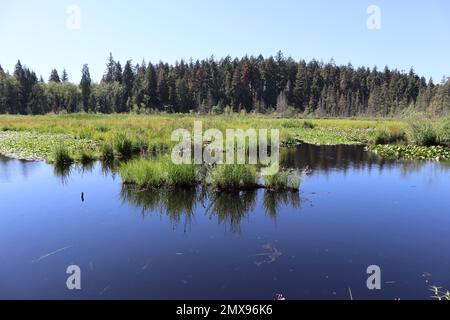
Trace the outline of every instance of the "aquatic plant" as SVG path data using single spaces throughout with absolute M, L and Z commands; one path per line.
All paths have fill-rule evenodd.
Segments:
M 110 143 L 106 143 L 102 145 L 101 148 L 100 152 L 101 156 L 100 156 L 103 161 L 107 161 L 109 162 L 114 160 L 114 151 L 113 147 Z
M 198 184 L 197 171 L 197 167 L 193 164 L 175 164 L 169 159 L 167 159 L 165 167 L 167 175 L 167 184 L 174 186 L 193 186 Z
M 309 120 L 304 120 L 306 121 L 303 121 L 302 127 L 308 129 L 314 129 L 315 127 L 314 123 L 313 122 Z
M 295 172 L 284 171 L 282 170 L 273 175 L 264 176 L 265 186 L 267 189 L 274 190 L 278 190 L 289 189 L 298 190 L 300 183 L 300 176 Z
M 142 158 L 133 160 L 123 164 L 119 169 L 123 182 L 127 184 L 135 184 L 142 187 L 147 188 L 154 188 L 158 187 L 162 185 L 166 182 L 166 176 L 164 168 L 163 163 L 159 161 L 153 161 Z
M 87 164 L 96 160 L 98 157 L 93 151 L 87 148 L 84 148 L 79 151 L 79 154 L 77 158 L 82 164 Z
M 236 190 L 239 189 L 243 189 L 254 188 L 257 184 L 257 174 L 255 166 L 248 165 L 232 164 L 222 164 L 214 167 L 211 172 L 211 185 L 218 189 L 232 189 Z
M 450 149 L 442 146 L 427 146 L 405 145 L 377 145 L 373 146 L 369 146 L 368 149 L 379 155 L 383 157 L 390 158 L 406 159 L 429 160 L 433 160 L 437 161 L 444 160 L 450 160 Z
M 69 150 L 64 143 L 60 143 L 54 148 L 53 153 L 53 162 L 58 166 L 62 166 L 73 163 L 74 159 L 73 158 L 70 154 Z
M 425 146 L 429 146 L 437 144 L 437 138 L 436 134 L 435 127 L 432 121 L 419 114 L 414 114 L 408 121 L 408 126 L 406 129 L 406 135 L 409 143 L 416 145 Z
M 369 143 L 374 144 L 387 144 L 396 143 L 400 142 L 405 141 L 405 134 L 404 130 L 395 128 L 395 129 L 384 126 L 377 127 L 377 128 L 369 134 Z
M 129 158 L 133 155 L 134 151 L 133 144 L 132 140 L 126 135 L 122 133 L 119 133 L 115 135 L 113 143 L 114 147 L 114 148 L 118 155 L 124 158 Z

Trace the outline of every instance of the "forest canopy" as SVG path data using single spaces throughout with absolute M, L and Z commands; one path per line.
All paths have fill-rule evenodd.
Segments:
M 228 56 L 219 60 L 212 58 L 188 62 L 182 61 L 171 64 L 160 62 L 156 64 L 142 62 L 134 65 L 130 59 L 123 66 L 110 55 L 107 61 L 105 73 L 99 83 L 92 82 L 87 64 L 82 67 L 82 77 L 79 84 L 72 84 L 65 69 L 60 73 L 55 69 L 51 70 L 48 82 L 18 61 L 12 74 L 6 73 L 0 65 L 0 114 L 33 114 L 86 112 L 115 113 L 136 112 L 140 113 L 163 112 L 180 112 L 219 113 L 244 110 L 248 112 L 292 114 L 299 113 L 318 116 L 397 116 L 409 111 L 418 111 L 437 116 L 450 113 L 450 77 L 436 84 L 415 73 L 413 69 L 408 72 L 400 71 L 386 67 L 381 71 L 376 68 L 359 67 L 355 69 L 351 64 L 338 66 L 332 61 L 325 63 L 314 60 L 307 62 L 303 60 L 297 61 L 278 52 L 277 56 L 232 58 Z

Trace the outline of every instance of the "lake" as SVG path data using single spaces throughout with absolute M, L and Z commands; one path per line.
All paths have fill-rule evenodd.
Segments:
M 41 162 L 27 162 L 0 157 L 0 299 L 272 299 L 280 292 L 288 299 L 350 299 L 350 292 L 353 299 L 430 299 L 430 285 L 450 287 L 450 165 L 443 163 L 383 160 L 368 152 L 361 146 L 315 146 L 304 144 L 297 147 L 282 150 L 283 166 L 303 170 L 300 192 L 272 192 L 263 190 L 214 194 L 201 188 L 151 191 L 138 191 L 122 186 L 120 176 L 99 163 L 83 168 L 74 166 L 67 170 L 57 170 L 51 165 Z M 377 264 L 381 269 L 381 290 L 368 290 L 366 268 Z M 68 265 L 78 265 L 81 270 L 81 290 L 67 290 Z

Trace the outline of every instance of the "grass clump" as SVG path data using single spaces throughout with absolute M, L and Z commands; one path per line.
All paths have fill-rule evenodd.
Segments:
M 69 151 L 69 150 L 64 143 L 60 143 L 54 148 L 53 153 L 53 162 L 58 166 L 62 166 L 67 165 L 73 163 L 74 160 Z
M 103 161 L 105 161 L 109 162 L 114 160 L 114 150 L 112 145 L 110 144 L 103 144 L 101 147 L 100 154 L 101 152 L 101 156 L 100 156 Z
M 120 133 L 114 137 L 114 143 L 113 141 L 114 148 L 118 155 L 124 158 L 130 158 L 134 153 L 133 143 L 131 139 L 127 137 L 127 135 Z
M 123 181 L 126 184 L 135 184 L 141 187 L 146 188 L 154 188 L 159 187 L 166 182 L 166 176 L 163 164 L 161 161 L 154 160 L 154 161 L 141 158 L 134 160 L 130 161 L 122 165 L 119 170 Z
M 181 186 L 185 187 L 190 186 L 195 186 L 198 182 L 196 165 L 192 164 L 180 164 L 178 165 L 173 163 L 172 161 L 168 160 L 166 163 L 167 183 L 172 186 Z
M 226 190 L 235 189 L 233 190 L 241 189 L 245 189 L 254 188 L 257 184 L 257 174 L 255 166 L 248 165 L 230 164 L 224 164 L 216 166 L 212 171 L 211 174 L 211 182 L 212 186 L 218 189 L 228 189 Z
M 87 164 L 96 160 L 97 159 L 97 155 L 93 151 L 86 148 L 84 148 L 79 151 L 78 160 L 83 164 Z
M 384 126 L 380 127 L 378 127 L 373 131 L 369 137 L 369 143 L 374 144 L 385 144 L 396 143 L 401 142 L 405 140 L 405 132 L 401 129 L 396 128 L 394 129 Z
M 428 119 L 422 119 L 417 116 L 410 120 L 408 126 L 406 130 L 406 135 L 409 143 L 421 146 L 431 146 L 437 144 L 437 137 L 435 127 L 432 121 Z
M 450 117 L 446 117 L 437 123 L 436 128 L 436 138 L 438 143 L 442 145 L 450 146 Z
M 303 121 L 302 127 L 306 129 L 314 129 L 315 127 L 314 123 L 313 122 L 309 120 L 304 120 L 306 121 Z
M 264 176 L 265 187 L 270 190 L 284 190 L 289 189 L 298 190 L 300 185 L 300 178 L 298 174 L 291 175 L 290 171 L 280 171 L 276 173 L 277 174 Z

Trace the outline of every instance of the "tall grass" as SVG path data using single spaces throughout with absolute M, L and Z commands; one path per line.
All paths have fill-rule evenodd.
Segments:
M 437 145 L 437 137 L 435 128 L 435 124 L 430 120 L 416 116 L 409 120 L 408 126 L 406 130 L 406 135 L 409 142 L 416 145 L 425 146 Z
M 405 141 L 405 133 L 403 129 L 395 128 L 384 126 L 380 126 L 370 133 L 368 141 L 372 144 L 389 144 L 394 143 L 401 142 Z
M 232 189 L 236 190 L 239 189 L 243 189 L 254 188 L 257 184 L 257 174 L 255 166 L 248 165 L 230 164 L 221 164 L 223 165 L 218 165 L 214 168 L 211 173 L 211 182 L 212 186 L 218 189 Z
M 264 176 L 265 187 L 270 190 L 284 190 L 289 189 L 298 190 L 300 185 L 300 176 L 296 173 L 292 173 L 292 174 L 288 171 L 279 171 L 277 174 Z
M 181 186 L 185 187 L 190 186 L 194 186 L 198 183 L 197 172 L 197 167 L 193 164 L 175 164 L 169 159 L 167 159 L 165 167 L 167 175 L 167 183 L 172 186 Z
M 159 161 L 152 161 L 141 158 L 134 160 L 130 161 L 122 165 L 119 170 L 122 178 L 123 182 L 127 184 L 136 184 L 142 187 L 147 188 L 154 188 L 162 186 L 166 181 L 166 176 L 164 168 L 163 163 Z
M 58 166 L 62 166 L 67 165 L 73 163 L 74 160 L 70 153 L 68 148 L 66 147 L 64 143 L 60 143 L 54 148 L 53 153 L 53 162 Z

